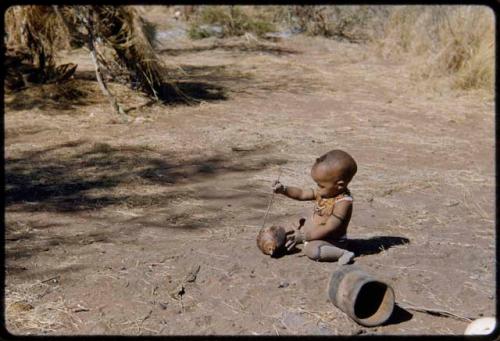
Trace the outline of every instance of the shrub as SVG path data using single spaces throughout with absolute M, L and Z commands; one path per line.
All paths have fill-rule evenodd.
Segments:
M 197 13 L 195 18 L 192 22 L 188 33 L 191 38 L 196 39 L 204 38 L 215 35 L 220 37 L 239 36 L 249 32 L 261 37 L 267 33 L 275 31 L 274 24 L 261 16 L 256 12 L 252 13 L 252 9 L 247 6 L 203 6 Z M 220 30 L 215 28 L 219 26 Z

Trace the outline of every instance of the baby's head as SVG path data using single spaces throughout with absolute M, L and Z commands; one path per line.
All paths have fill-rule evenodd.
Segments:
M 317 191 L 321 197 L 325 198 L 334 197 L 346 191 L 348 183 L 351 181 L 357 170 L 357 165 L 354 159 L 347 153 L 341 150 L 331 150 L 317 159 L 311 170 L 311 176 L 318 186 Z

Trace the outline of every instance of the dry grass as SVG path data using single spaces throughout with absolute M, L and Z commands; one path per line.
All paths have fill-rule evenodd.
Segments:
M 5 13 L 5 28 L 7 37 L 6 41 L 6 45 L 10 47 L 17 46 L 24 46 L 31 49 L 38 48 L 44 48 L 47 55 L 52 56 L 57 49 L 62 48 L 69 47 L 70 33 L 57 15 L 52 6 L 11 6 Z
M 71 40 L 83 38 L 81 31 L 90 32 L 102 41 L 101 47 L 106 46 L 113 51 L 112 57 L 105 58 L 103 54 L 98 53 L 98 58 L 103 66 L 113 73 L 113 69 L 108 65 L 118 65 L 128 77 L 128 81 L 134 89 L 139 89 L 157 99 L 161 96 L 164 80 L 165 71 L 162 64 L 157 57 L 152 46 L 155 28 L 141 17 L 133 7 L 127 6 L 13 6 L 8 9 L 5 15 L 7 39 L 7 46 L 13 49 L 19 49 L 26 50 L 31 57 L 31 62 L 35 68 L 46 74 L 50 73 L 55 67 L 54 61 L 61 47 L 71 47 Z M 89 28 L 85 23 L 91 17 L 97 23 Z M 86 40 L 89 33 L 84 34 Z
M 194 39 L 199 39 L 208 37 L 213 35 L 217 35 L 221 37 L 240 36 L 246 33 L 252 33 L 260 37 L 275 30 L 275 26 L 262 8 L 258 6 L 201 6 L 192 18 L 191 25 L 189 32 L 189 36 Z M 212 31 L 206 27 L 208 25 L 216 25 L 220 27 L 220 32 Z
M 75 106 L 82 106 L 94 103 L 99 97 L 99 93 L 92 83 L 85 81 L 72 79 L 62 84 L 55 83 L 47 84 L 40 84 L 36 86 L 32 86 L 13 93 L 7 93 L 4 99 L 6 108 L 13 110 L 24 110 L 38 107 L 45 109 L 73 110 Z
M 383 37 L 378 43 L 379 51 L 384 57 L 410 61 L 414 67 L 413 75 L 416 80 L 423 79 L 437 79 L 449 76 L 452 88 L 463 89 L 480 89 L 493 90 L 494 66 L 494 18 L 493 13 L 488 7 L 480 6 L 399 6 L 391 8 L 391 14 L 385 26 Z
M 319 35 L 354 42 L 372 42 L 381 57 L 411 65 L 413 79 L 417 82 L 424 80 L 446 83 L 450 88 L 462 90 L 482 89 L 492 92 L 494 84 L 494 13 L 486 6 L 201 6 L 196 8 L 196 15 L 191 18 L 191 37 L 200 38 L 218 34 L 222 37 L 240 35 L 249 32 L 262 36 L 268 32 L 284 29 L 294 29 L 310 35 Z M 223 29 L 220 33 L 201 30 L 201 25 L 218 25 Z
M 6 326 L 10 333 L 15 334 L 22 330 L 23 334 L 39 334 L 56 333 L 61 329 L 68 326 L 66 322 L 71 310 L 61 298 L 53 301 L 46 301 L 42 303 L 41 298 L 49 293 L 53 290 L 53 282 L 45 283 L 38 281 L 34 283 L 18 285 L 11 288 L 7 287 L 5 294 L 5 314 Z M 76 320 L 70 322 L 76 327 Z
M 493 91 L 494 81 L 494 18 L 492 10 L 484 6 L 287 6 L 288 10 L 293 12 L 291 16 L 303 31 L 312 35 L 318 35 L 355 41 L 370 41 L 374 43 L 382 57 L 412 64 L 413 70 L 412 75 L 415 81 L 447 79 L 451 88 L 463 90 L 478 89 Z
M 353 42 L 360 42 L 372 39 L 375 34 L 381 31 L 384 19 L 388 14 L 390 8 L 383 6 L 288 6 L 289 16 L 289 24 L 303 32 L 310 35 L 319 35 L 336 39 L 347 40 Z

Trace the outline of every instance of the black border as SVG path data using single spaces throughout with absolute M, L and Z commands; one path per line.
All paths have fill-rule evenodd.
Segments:
M 89 4 L 112 5 L 201 5 L 205 4 L 218 5 L 288 5 L 293 4 L 316 5 L 320 4 L 327 5 L 483 5 L 491 8 L 495 16 L 495 100 L 495 163 L 496 211 L 495 220 L 496 242 L 495 256 L 497 263 L 495 268 L 496 292 L 496 309 L 497 323 L 496 328 L 492 334 L 485 336 L 442 335 L 404 335 L 322 336 L 309 335 L 297 336 L 250 336 L 228 335 L 210 335 L 138 336 L 104 335 L 45 336 L 39 335 L 21 336 L 10 334 L 5 325 L 5 203 L 5 169 L 4 102 L 4 68 L 1 69 L 2 86 L 0 90 L 2 95 L 1 99 L 2 103 L 0 121 L 2 129 L 0 133 L 2 146 L 0 150 L 3 163 L 1 182 L 2 216 L 2 232 L 0 236 L 0 245 L 1 251 L 0 256 L 3 260 L 0 267 L 0 280 L 2 284 L 0 288 L 0 340 L 45 340 L 49 339 L 68 340 L 104 339 L 109 340 L 130 340 L 134 339 L 147 340 L 169 339 L 224 340 L 232 339 L 245 340 L 273 340 L 292 339 L 297 340 L 305 338 L 310 339 L 321 339 L 352 340 L 368 338 L 372 339 L 389 340 L 401 339 L 406 340 L 441 340 L 445 339 L 462 340 L 500 340 L 500 325 L 498 317 L 499 305 L 498 285 L 500 278 L 498 270 L 498 252 L 500 245 L 499 233 L 497 220 L 500 212 L 498 201 L 500 193 L 498 167 L 498 161 L 500 157 L 500 152 L 497 145 L 499 126 L 498 117 L 498 71 L 500 65 L 498 55 L 500 40 L 498 35 L 500 24 L 497 14 L 500 7 L 500 0 L 492 1 L 434 1 L 430 0 L 424 1 L 407 1 L 401 2 L 396 0 L 374 1 L 345 0 L 327 1 L 320 1 L 274 0 L 264 3 L 248 0 L 231 1 L 225 0 L 215 0 L 200 2 L 190 0 L 164 1 L 159 0 L 137 1 L 125 1 L 118 3 L 111 1 L 98 1 L 94 0 L 72 1 L 55 0 L 49 1 L 39 1 L 20 0 L 0 3 L 0 7 L 2 14 L 0 20 L 3 32 L 5 35 L 4 15 L 7 8 L 14 5 L 80 5 Z M 3 66 L 5 50 L 4 41 L 2 34 L 1 46 L 2 50 L 1 59 Z

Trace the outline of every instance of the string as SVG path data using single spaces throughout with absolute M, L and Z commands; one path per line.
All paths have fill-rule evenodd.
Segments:
M 264 217 L 264 222 L 263 220 L 262 228 L 264 228 L 267 217 L 273 202 L 275 194 L 274 190 L 273 193 L 272 193 L 268 207 Z M 282 172 L 281 168 L 278 177 L 276 181 L 279 182 L 280 177 Z

